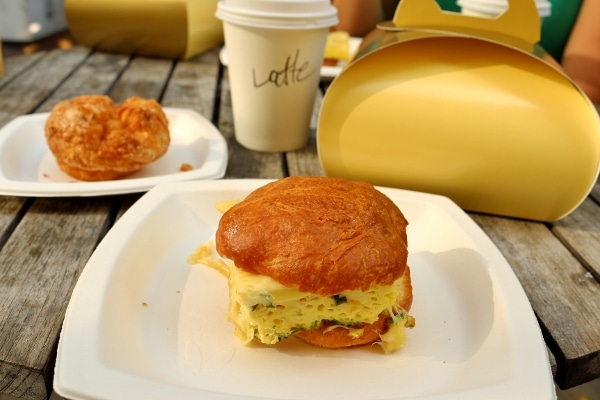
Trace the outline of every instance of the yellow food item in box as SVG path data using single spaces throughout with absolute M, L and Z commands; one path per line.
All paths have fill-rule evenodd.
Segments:
M 344 61 L 348 61 L 350 57 L 350 37 L 349 33 L 342 31 L 333 31 L 329 32 L 326 44 L 324 58 L 326 60 Z

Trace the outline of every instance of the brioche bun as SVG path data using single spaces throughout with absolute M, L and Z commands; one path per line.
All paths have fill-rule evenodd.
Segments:
M 370 184 L 333 178 L 301 176 L 285 178 L 266 185 L 256 190 L 222 216 L 216 235 L 216 247 L 219 254 L 232 260 L 237 267 L 251 273 L 268 276 L 286 286 L 296 286 L 299 290 L 321 295 L 335 295 L 347 290 L 368 290 L 373 284 L 390 285 L 404 274 L 408 256 L 406 231 L 407 221 L 394 203 Z

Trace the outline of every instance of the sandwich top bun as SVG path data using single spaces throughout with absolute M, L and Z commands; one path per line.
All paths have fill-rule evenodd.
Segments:
M 354 290 L 367 291 L 374 286 L 389 286 L 402 277 L 407 267 L 407 244 L 406 227 L 408 223 L 399 209 L 389 198 L 377 190 L 370 184 L 333 178 L 305 176 L 285 178 L 266 185 L 254 191 L 222 216 L 216 235 L 216 249 L 221 256 L 232 260 L 236 267 L 249 273 L 267 276 L 287 287 L 295 287 L 299 291 L 325 296 L 331 296 Z

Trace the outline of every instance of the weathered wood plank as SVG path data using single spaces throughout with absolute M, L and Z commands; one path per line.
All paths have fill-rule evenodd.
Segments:
M 82 47 L 75 47 L 68 50 L 58 50 L 52 51 L 32 66 L 26 73 L 18 76 L 0 89 L 0 126 L 4 125 L 17 116 L 30 113 L 50 95 L 63 81 L 89 54 L 89 50 Z
M 113 202 L 112 197 L 88 198 L 53 199 L 47 198 L 36 199 L 0 252 L 0 342 L 0 392 L 27 399 L 48 399 L 53 367 L 53 356 L 67 305 L 73 288 L 81 271 L 101 237 L 106 231 Z
M 120 54 L 96 52 L 90 55 L 52 94 L 36 111 L 39 112 L 48 112 L 60 101 L 69 99 L 80 95 L 99 94 L 106 94 L 114 84 L 115 81 L 127 66 L 130 59 L 129 56 Z
M 317 151 L 317 127 L 319 112 L 323 98 L 322 92 L 319 90 L 316 97 L 310 126 L 311 126 L 307 145 L 302 149 L 287 153 L 286 156 L 288 171 L 290 176 L 299 175 L 311 175 L 324 176 L 325 174 L 320 162 Z
M 32 55 L 19 55 L 15 56 L 7 57 L 3 60 L 4 64 L 4 74 L 0 78 L 0 89 L 17 76 L 23 74 L 34 64 L 44 57 L 44 52 L 39 52 Z
M 121 102 L 132 96 L 137 96 L 159 100 L 170 76 L 174 61 L 170 60 L 138 56 L 133 58 L 127 68 L 117 81 L 108 94 L 115 102 Z
M 600 215 L 600 206 L 592 200 L 588 198 L 572 213 L 568 216 L 552 224 L 552 230 L 561 240 L 579 259 L 582 263 L 590 272 L 597 281 L 600 281 L 600 219 L 596 216 Z M 600 312 L 600 303 L 597 310 Z
M 21 368 L 18 369 L 4 363 L 0 363 L 0 376 L 2 379 L 0 382 L 0 400 L 8 399 L 9 400 L 34 399 L 41 399 L 46 400 L 50 389 L 47 388 L 44 376 L 40 371 Z M 26 392 L 22 392 L 22 388 L 26 388 Z M 10 393 L 14 395 L 6 395 L 3 393 Z
M 561 388 L 566 389 L 590 380 L 599 375 L 600 339 L 600 285 L 593 279 L 588 279 L 586 269 L 561 243 L 544 224 L 540 223 L 473 214 L 473 218 L 496 244 L 514 270 L 526 293 L 545 333 L 547 344 L 555 356 L 558 367 L 556 381 Z
M 295 151 L 286 153 L 288 171 L 290 176 L 301 175 L 309 175 L 324 176 L 325 174 L 316 151 L 317 146 L 316 141 L 316 134 L 314 129 L 312 129 L 308 140 L 307 146 L 305 148 Z
M 191 109 L 197 112 L 212 122 L 214 110 L 215 96 L 219 74 L 219 70 L 218 53 L 216 49 L 203 54 L 191 60 L 178 62 L 174 69 L 161 102 L 164 107 L 175 107 Z
M 25 211 L 26 203 L 26 199 L 6 196 L 0 196 L 0 250 L 12 232 L 14 228 L 19 221 L 18 219 Z
M 240 145 L 235 139 L 234 134 L 234 125 L 229 83 L 227 72 L 226 70 L 222 81 L 221 102 L 218 127 L 227 141 L 229 149 L 229 161 L 225 177 L 228 178 L 264 178 L 277 179 L 284 177 L 282 154 L 278 153 L 257 152 L 249 150 Z

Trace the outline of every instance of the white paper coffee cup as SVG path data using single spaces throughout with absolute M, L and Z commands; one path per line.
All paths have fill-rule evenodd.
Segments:
M 228 55 L 228 66 L 236 139 L 243 146 L 252 150 L 278 152 L 297 150 L 305 146 L 307 142 L 326 41 L 329 28 L 338 22 L 336 9 L 326 0 L 223 0 L 218 5 L 216 16 L 223 21 L 225 39 Z

